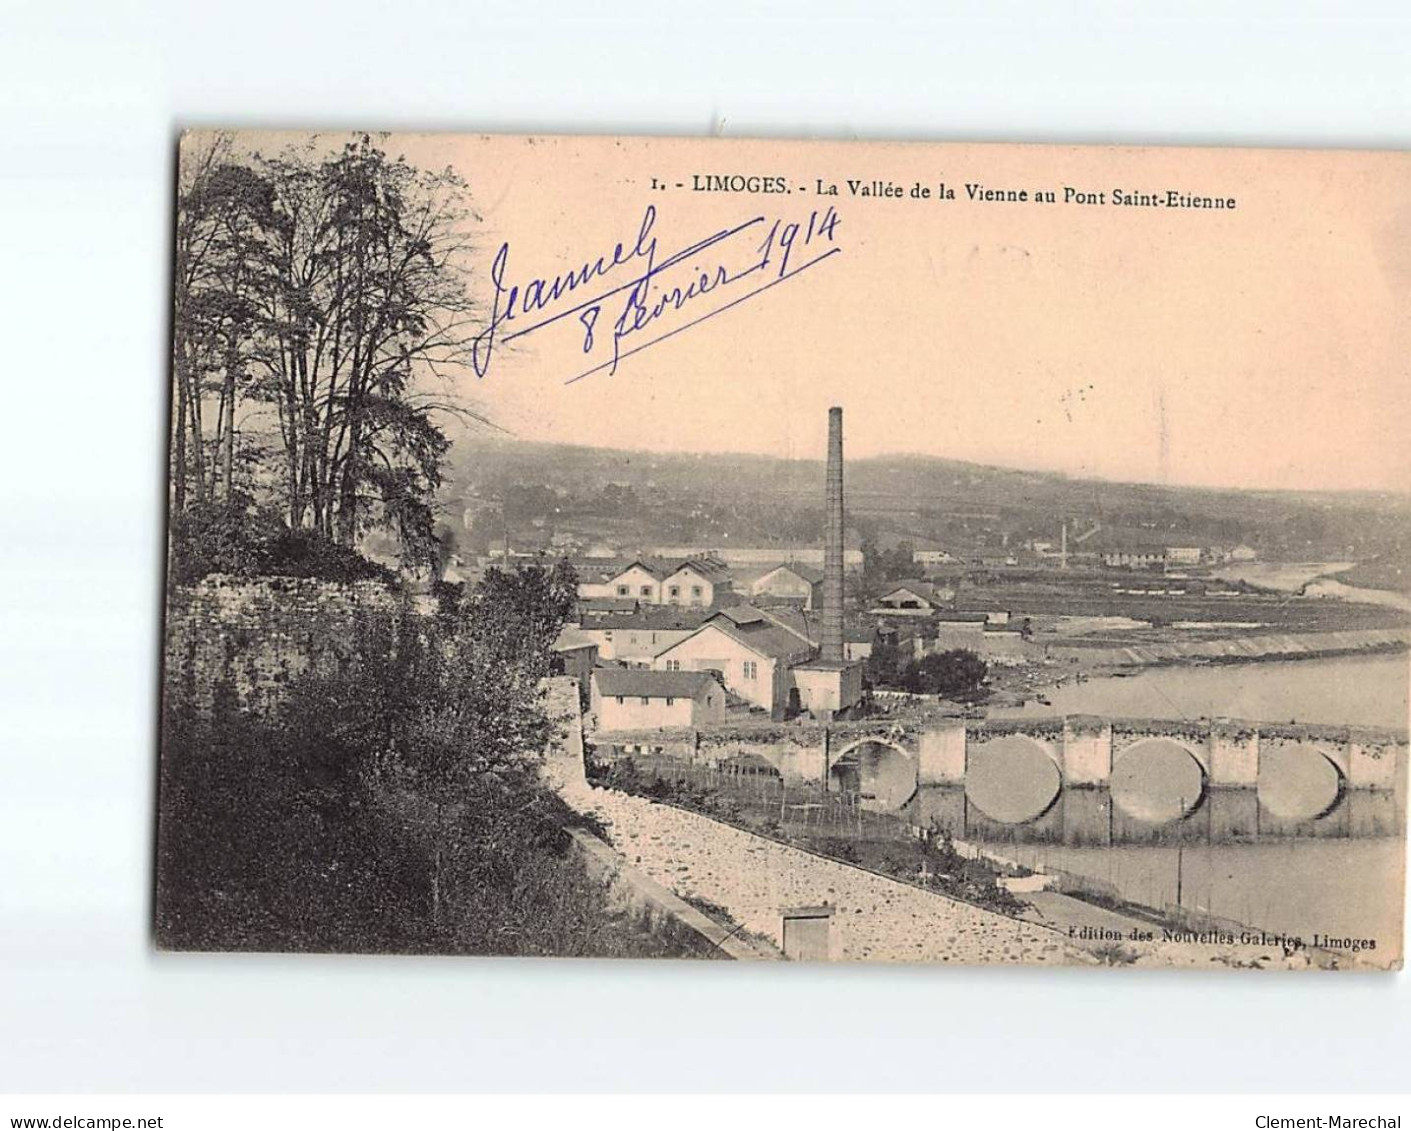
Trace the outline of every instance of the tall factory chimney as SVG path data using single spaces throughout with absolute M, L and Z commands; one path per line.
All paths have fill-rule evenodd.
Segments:
M 821 624 L 821 659 L 842 661 L 844 657 L 843 628 L 844 558 L 844 520 L 842 410 L 839 406 L 829 409 L 829 423 L 826 481 L 825 530 L 825 552 Z

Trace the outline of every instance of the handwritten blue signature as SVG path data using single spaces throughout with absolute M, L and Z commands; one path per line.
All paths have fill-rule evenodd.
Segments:
M 841 252 L 836 235 L 840 220 L 834 206 L 812 210 L 806 219 L 796 221 L 759 215 L 695 241 L 673 254 L 659 259 L 655 204 L 645 209 L 635 238 L 565 274 L 508 284 L 510 243 L 501 243 L 489 271 L 495 290 L 489 324 L 471 341 L 471 358 L 477 377 L 487 376 L 497 347 L 554 325 L 568 326 L 584 356 L 602 360 L 566 380 L 567 385 L 602 371 L 615 372 L 620 361 L 733 308 Z M 728 299 L 716 306 L 702 301 L 707 295 Z M 680 311 L 693 315 L 682 323 L 670 317 Z M 649 329 L 657 335 L 640 341 Z M 578 300 L 580 292 L 597 292 Z M 754 285 L 739 288 L 746 279 Z

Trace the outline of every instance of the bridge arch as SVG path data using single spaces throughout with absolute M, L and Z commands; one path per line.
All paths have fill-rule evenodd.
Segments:
M 779 764 L 782 759 L 776 754 L 773 758 L 770 751 L 755 751 L 741 748 L 731 752 L 717 762 L 717 768 L 726 775 L 742 778 L 782 778 L 784 767 Z
M 1200 805 L 1208 786 L 1208 771 L 1199 754 L 1188 745 L 1170 737 L 1152 736 L 1138 739 L 1114 754 L 1110 784 L 1112 801 L 1129 816 L 1151 824 L 1165 824 L 1184 817 Z
M 1036 820 L 1049 811 L 1060 796 L 1063 783 L 1061 768 L 1056 758 L 1043 743 L 1025 734 L 1013 733 L 999 735 L 970 745 L 967 750 L 965 781 L 966 799 L 986 817 L 1003 824 L 1021 824 Z
M 1317 820 L 1335 809 L 1345 794 L 1348 785 L 1346 771 L 1330 753 L 1315 743 L 1303 741 L 1270 742 L 1261 752 L 1257 788 L 1259 804 L 1264 811 L 1283 821 Z
M 856 793 L 873 807 L 885 811 L 900 810 L 914 795 L 918 785 L 918 762 L 915 756 L 891 738 L 879 735 L 854 740 L 840 750 L 830 763 L 827 787 L 831 792 Z

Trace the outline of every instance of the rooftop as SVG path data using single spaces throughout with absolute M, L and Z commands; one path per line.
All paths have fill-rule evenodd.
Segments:
M 794 633 L 765 618 L 758 610 L 746 610 L 751 616 L 743 615 L 740 609 L 731 609 L 715 614 L 701 628 L 713 627 L 761 656 L 778 660 L 787 660 L 806 655 L 811 651 L 810 645 Z
M 632 611 L 596 614 L 583 620 L 580 627 L 590 630 L 693 630 L 699 627 L 710 614 L 710 610 L 696 610 L 674 606 L 645 606 Z
M 793 665 L 794 669 L 824 671 L 842 671 L 861 666 L 863 661 L 834 660 L 821 658 L 817 658 Z
M 797 562 L 784 562 L 769 568 L 763 576 L 785 569 L 811 584 L 821 583 L 825 575 L 822 570 L 809 564 Z
M 936 590 L 936 586 L 930 582 L 919 579 L 904 579 L 893 582 L 882 596 L 882 600 L 901 590 L 906 590 L 931 602 L 939 600 Z
M 551 646 L 551 651 L 557 652 L 570 651 L 581 648 L 596 647 L 596 642 L 575 626 L 570 624 L 563 627 L 558 636 Z
M 629 613 L 637 608 L 637 602 L 631 598 L 613 598 L 598 597 L 588 598 L 578 597 L 577 606 L 580 613 L 590 615 L 599 615 L 610 612 Z
M 572 561 L 581 581 L 601 583 L 609 582 L 634 566 L 639 566 L 659 581 L 664 580 L 687 566 L 703 577 L 713 582 L 728 578 L 729 571 L 725 563 L 705 555 L 687 558 L 665 558 L 643 555 L 633 557 L 609 559 L 580 559 Z
M 768 608 L 764 610 L 767 618 L 781 627 L 792 632 L 811 645 L 819 644 L 821 637 L 819 616 L 803 609 L 781 608 Z
M 767 623 L 768 619 L 762 610 L 748 605 L 740 605 L 720 609 L 713 613 L 711 619 L 722 618 L 739 627 L 758 624 Z
M 594 670 L 592 677 L 600 694 L 607 696 L 628 696 L 652 698 L 692 698 L 708 685 L 715 682 L 713 676 L 706 672 L 676 671 L 660 671 L 636 668 L 600 668 Z

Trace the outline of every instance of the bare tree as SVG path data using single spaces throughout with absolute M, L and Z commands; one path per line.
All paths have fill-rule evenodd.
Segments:
M 174 376 L 177 398 L 174 487 L 177 509 L 184 509 L 189 479 L 201 501 L 233 497 L 236 414 L 246 381 L 246 358 L 255 341 L 259 310 L 258 295 L 268 280 L 267 252 L 272 193 L 267 181 L 247 165 L 233 160 L 229 137 L 220 134 L 184 166 L 178 208 L 174 329 Z M 208 445 L 203 420 L 204 403 L 213 391 L 216 399 L 215 429 Z
M 307 154 L 283 154 L 263 166 L 276 187 L 278 287 L 269 293 L 265 397 L 277 407 L 284 448 L 289 523 L 310 526 L 348 546 L 373 515 L 393 527 L 406 543 L 432 549 L 432 516 L 428 500 L 440 480 L 440 465 L 449 442 L 434 420 L 436 411 L 465 411 L 429 390 L 464 363 L 471 311 L 464 260 L 468 245 L 463 182 L 452 172 L 429 174 L 388 156 L 364 136 L 332 158 L 314 162 Z
M 449 443 L 436 418 L 448 412 L 484 421 L 441 391 L 466 364 L 473 317 L 466 276 L 469 230 L 465 183 L 451 170 L 431 174 L 390 156 L 364 135 L 331 155 L 306 146 L 237 161 L 224 138 L 191 157 L 182 181 L 177 242 L 175 506 L 184 507 L 188 486 L 202 501 L 233 498 L 238 405 L 252 399 L 271 409 L 278 423 L 279 458 L 258 468 L 264 487 L 293 529 L 307 528 L 350 548 L 371 524 L 386 525 L 399 536 L 406 556 L 430 565 L 435 555 L 433 499 Z M 214 432 L 208 430 L 202 408 L 214 406 Z

